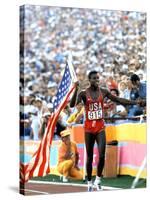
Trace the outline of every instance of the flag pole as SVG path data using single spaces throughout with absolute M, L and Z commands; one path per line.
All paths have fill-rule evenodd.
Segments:
M 69 68 L 70 68 L 70 71 L 72 79 L 74 83 L 78 81 L 74 68 L 72 62 L 72 53 L 70 52 L 69 51 L 67 63 Z

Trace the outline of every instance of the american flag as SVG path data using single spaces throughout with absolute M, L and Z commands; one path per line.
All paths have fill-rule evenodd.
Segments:
M 55 101 L 54 102 L 54 110 L 56 110 L 62 101 L 63 99 L 67 94 L 71 86 L 72 78 L 71 80 L 71 75 L 69 67 L 69 65 L 67 64 L 65 69 L 64 74 L 62 78 L 62 80 L 58 89 Z
M 74 73 L 75 74 L 73 70 L 73 66 L 70 67 L 69 63 L 67 63 L 64 72 L 61 83 L 60 83 L 56 97 L 56 99 L 54 102 L 54 107 L 55 109 L 50 118 L 48 122 L 48 123 L 44 136 L 41 141 L 37 151 L 35 152 L 30 161 L 26 166 L 22 163 L 20 163 L 20 182 L 22 183 L 27 182 L 30 178 L 40 176 L 44 176 L 50 172 L 49 159 L 50 161 L 50 148 L 52 141 L 55 128 L 59 115 L 63 108 L 65 108 L 75 87 L 72 83 L 77 80 L 76 79 L 75 75 L 73 78 L 72 74 Z

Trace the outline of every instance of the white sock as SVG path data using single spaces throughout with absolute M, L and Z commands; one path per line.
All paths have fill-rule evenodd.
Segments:
M 63 177 L 63 182 L 68 182 L 68 178 L 64 176 Z
M 97 183 L 101 182 L 101 177 L 97 176 L 96 177 L 95 182 L 97 182 Z
M 88 185 L 92 185 L 92 181 L 88 181 Z

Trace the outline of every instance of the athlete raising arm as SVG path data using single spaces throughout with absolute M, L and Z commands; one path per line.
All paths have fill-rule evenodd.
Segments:
M 89 81 L 90 85 L 86 90 L 82 91 L 78 94 L 79 88 L 79 83 L 75 82 L 76 88 L 70 102 L 70 107 L 73 107 L 80 102 L 84 102 L 85 112 L 85 120 L 84 124 L 85 132 L 85 142 L 87 157 L 86 166 L 88 185 L 88 191 L 92 191 L 93 189 L 92 178 L 92 171 L 93 151 L 95 142 L 97 142 L 98 149 L 99 155 L 99 161 L 97 167 L 97 174 L 96 178 L 94 182 L 98 191 L 101 190 L 101 177 L 104 166 L 105 156 L 106 138 L 105 134 L 104 117 L 104 98 L 106 97 L 115 102 L 118 103 L 125 105 L 130 105 L 139 104 L 144 106 L 145 105 L 145 101 L 139 100 L 135 101 L 117 97 L 118 96 L 114 96 L 106 89 L 99 87 L 100 82 L 99 79 L 99 73 L 96 71 L 91 71 L 88 76 Z

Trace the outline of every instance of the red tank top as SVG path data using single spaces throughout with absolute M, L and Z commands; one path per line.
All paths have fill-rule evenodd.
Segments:
M 95 100 L 90 96 L 89 89 L 87 89 L 86 92 L 86 96 L 85 113 L 85 132 L 91 133 L 94 134 L 101 132 L 104 128 L 103 112 L 103 97 L 101 93 L 101 91 L 99 97 Z

